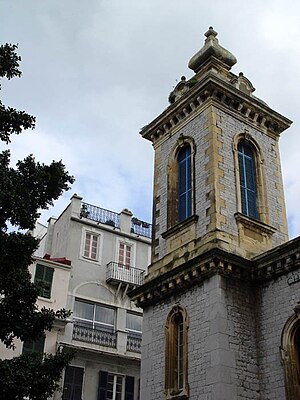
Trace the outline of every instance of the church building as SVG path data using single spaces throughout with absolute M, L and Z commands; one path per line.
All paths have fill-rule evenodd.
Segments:
M 131 292 L 130 296 L 144 312 L 142 348 L 141 400 L 283 400 L 300 400 L 300 238 L 289 241 L 278 142 L 281 134 L 292 122 L 272 109 L 262 100 L 256 97 L 252 83 L 241 72 L 238 76 L 229 71 L 237 61 L 234 55 L 219 45 L 216 32 L 211 26 L 206 33 L 204 46 L 189 60 L 189 68 L 195 72 L 190 79 L 182 78 L 170 95 L 168 108 L 141 130 L 141 135 L 153 144 L 155 154 L 154 175 L 152 260 L 144 284 Z

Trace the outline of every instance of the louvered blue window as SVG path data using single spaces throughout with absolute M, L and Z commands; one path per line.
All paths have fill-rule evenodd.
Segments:
M 188 144 L 179 151 L 177 159 L 178 167 L 178 223 L 186 219 L 191 216 L 192 212 L 192 185 L 191 162 L 191 148 Z
M 238 155 L 239 167 L 240 185 L 241 199 L 242 209 L 242 213 L 250 217 L 258 218 L 257 205 L 257 199 L 256 182 L 255 171 L 254 156 L 252 148 L 250 145 L 244 142 L 240 142 L 238 145 Z

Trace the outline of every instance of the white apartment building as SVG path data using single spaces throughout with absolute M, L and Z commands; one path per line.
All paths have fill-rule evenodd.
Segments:
M 18 342 L 15 352 L 8 350 L 5 355 L 0 348 L 1 356 L 10 357 L 17 356 L 25 351 L 40 351 L 54 353 L 58 347 L 74 348 L 77 354 L 61 378 L 61 391 L 56 392 L 53 399 L 74 400 L 139 400 L 141 334 L 142 330 L 142 310 L 136 307 L 126 294 L 132 289 L 143 284 L 145 274 L 150 261 L 151 225 L 134 217 L 130 211 L 126 209 L 118 213 L 85 203 L 76 194 L 71 197 L 71 202 L 58 218 L 50 218 L 46 228 L 39 224 L 32 233 L 40 239 L 40 245 L 35 256 L 37 261 L 31 266 L 32 280 L 45 283 L 38 299 L 38 305 L 58 309 L 63 307 L 72 311 L 72 315 L 66 323 L 61 323 L 48 333 L 44 343 L 33 343 L 25 344 Z

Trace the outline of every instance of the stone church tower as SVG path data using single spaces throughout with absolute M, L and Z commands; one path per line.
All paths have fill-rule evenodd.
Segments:
M 152 258 L 145 284 L 131 292 L 132 297 L 144 310 L 141 383 L 141 400 L 175 399 L 208 400 L 263 399 L 300 399 L 300 337 L 299 308 L 297 303 L 300 299 L 297 272 L 300 262 L 300 241 L 296 239 L 288 243 L 287 225 L 278 144 L 280 134 L 291 125 L 291 121 L 271 109 L 265 102 L 254 96 L 254 86 L 242 73 L 236 75 L 229 71 L 237 59 L 219 44 L 216 32 L 210 27 L 203 47 L 190 59 L 189 66 L 195 73 L 188 81 L 184 76 L 169 96 L 170 106 L 141 131 L 142 136 L 152 142 L 155 152 L 154 181 Z

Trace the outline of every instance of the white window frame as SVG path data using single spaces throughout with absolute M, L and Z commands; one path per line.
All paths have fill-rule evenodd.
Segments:
M 125 375 L 117 374 L 108 372 L 108 376 L 113 376 L 113 396 L 111 400 L 115 400 L 116 398 L 117 380 L 117 379 L 119 376 L 122 380 L 122 387 L 121 398 L 124 399 L 125 395 Z
M 126 330 L 127 332 L 137 334 L 141 334 L 142 336 L 142 327 L 140 331 L 139 331 L 132 329 L 128 328 L 127 325 L 127 315 L 129 314 L 137 316 L 141 318 L 143 318 L 143 314 L 137 313 L 138 312 L 134 312 L 127 310 L 126 311 Z M 143 321 L 142 322 L 143 324 Z
M 89 261 L 96 263 L 100 263 L 102 254 L 102 234 L 98 231 L 97 230 L 92 228 L 90 229 L 83 228 L 82 231 L 82 236 L 80 254 L 80 258 L 84 260 Z M 89 234 L 93 237 L 97 237 L 97 243 L 96 258 L 92 258 L 91 256 L 91 252 L 92 244 L 90 244 L 89 255 L 90 256 L 86 256 L 85 253 L 86 235 Z
M 119 263 L 119 258 L 120 244 L 124 244 L 126 246 L 130 246 L 131 248 L 131 254 L 130 265 L 127 266 L 130 267 L 135 267 L 136 259 L 136 246 L 135 242 L 133 242 L 126 239 L 128 238 L 117 238 L 116 241 L 116 250 L 115 254 L 116 260 L 115 258 L 116 263 Z M 124 264 L 122 265 L 127 265 L 125 264 Z
M 92 329 L 96 329 L 98 326 L 102 326 L 110 331 L 115 331 L 116 327 L 116 325 L 117 311 L 115 307 L 109 306 L 105 304 L 99 303 L 81 298 L 75 298 L 74 307 L 75 310 L 75 303 L 76 301 L 84 303 L 86 303 L 93 306 L 93 319 L 88 319 L 76 316 L 74 311 L 74 320 L 78 322 L 88 323 L 92 323 Z M 113 325 L 105 323 L 106 322 L 97 321 L 95 317 L 96 313 L 96 306 L 112 309 L 114 312 L 114 320 Z

